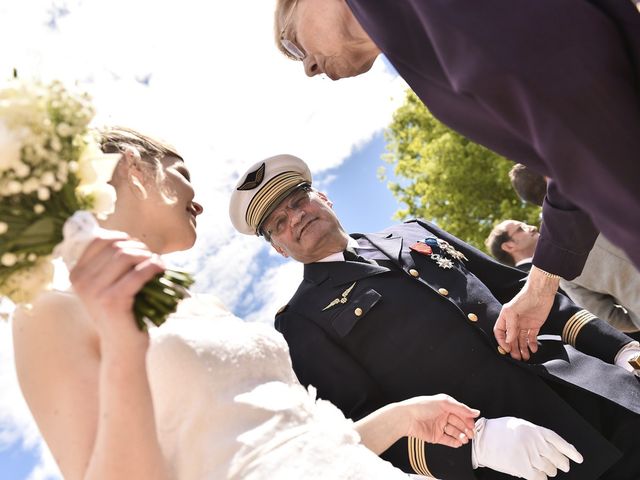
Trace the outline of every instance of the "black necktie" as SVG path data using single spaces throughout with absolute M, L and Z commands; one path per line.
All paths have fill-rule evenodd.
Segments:
M 362 263 L 375 264 L 377 263 L 373 260 L 370 260 L 358 255 L 354 251 L 349 248 L 348 248 L 343 251 L 343 254 L 346 261 L 358 262 Z

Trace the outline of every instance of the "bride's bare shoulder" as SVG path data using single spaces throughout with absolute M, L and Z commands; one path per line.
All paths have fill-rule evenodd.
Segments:
M 93 329 L 83 305 L 75 294 L 62 291 L 47 291 L 39 295 L 32 305 L 28 307 L 22 306 L 17 308 L 13 320 L 13 327 L 14 341 L 19 348 L 21 341 L 32 343 L 38 339 L 47 339 L 50 343 L 59 340 L 65 343 L 69 342 L 88 341 L 94 334 Z

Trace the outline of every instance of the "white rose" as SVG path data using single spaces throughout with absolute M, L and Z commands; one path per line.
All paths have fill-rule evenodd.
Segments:
M 45 210 L 45 207 L 41 204 L 35 204 L 33 208 L 34 213 L 35 213 L 38 215 L 42 214 Z
M 8 231 L 8 224 L 4 222 L 0 222 L 0 235 L 2 235 Z
M 82 186 L 77 189 L 79 193 L 92 199 L 93 205 L 91 212 L 100 218 L 102 218 L 114 212 L 116 197 L 116 191 L 112 186 L 105 183 L 101 184 L 95 183 L 97 184 Z
M 81 157 L 78 162 L 78 170 L 77 174 L 80 181 L 80 185 L 88 185 L 96 183 L 107 183 L 111 180 L 115 168 L 122 154 L 103 154 L 97 145 L 90 144 Z
M 14 132 L 10 130 L 2 120 L 0 120 L 0 174 L 8 170 L 13 168 L 21 162 L 20 156 L 22 144 L 21 139 Z

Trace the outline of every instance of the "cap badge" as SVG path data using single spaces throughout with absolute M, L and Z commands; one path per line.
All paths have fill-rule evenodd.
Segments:
M 266 164 L 262 163 L 260 167 L 256 170 L 247 174 L 245 181 L 236 189 L 241 191 L 254 189 L 261 184 L 264 179 Z

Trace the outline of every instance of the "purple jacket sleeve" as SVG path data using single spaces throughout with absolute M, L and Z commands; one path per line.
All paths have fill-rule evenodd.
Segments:
M 543 270 L 560 275 L 566 279 L 572 279 L 579 275 L 598 235 L 597 231 L 588 215 L 576 207 L 559 193 L 554 182 L 550 180 L 543 208 L 543 221 L 540 235 L 532 264 Z

